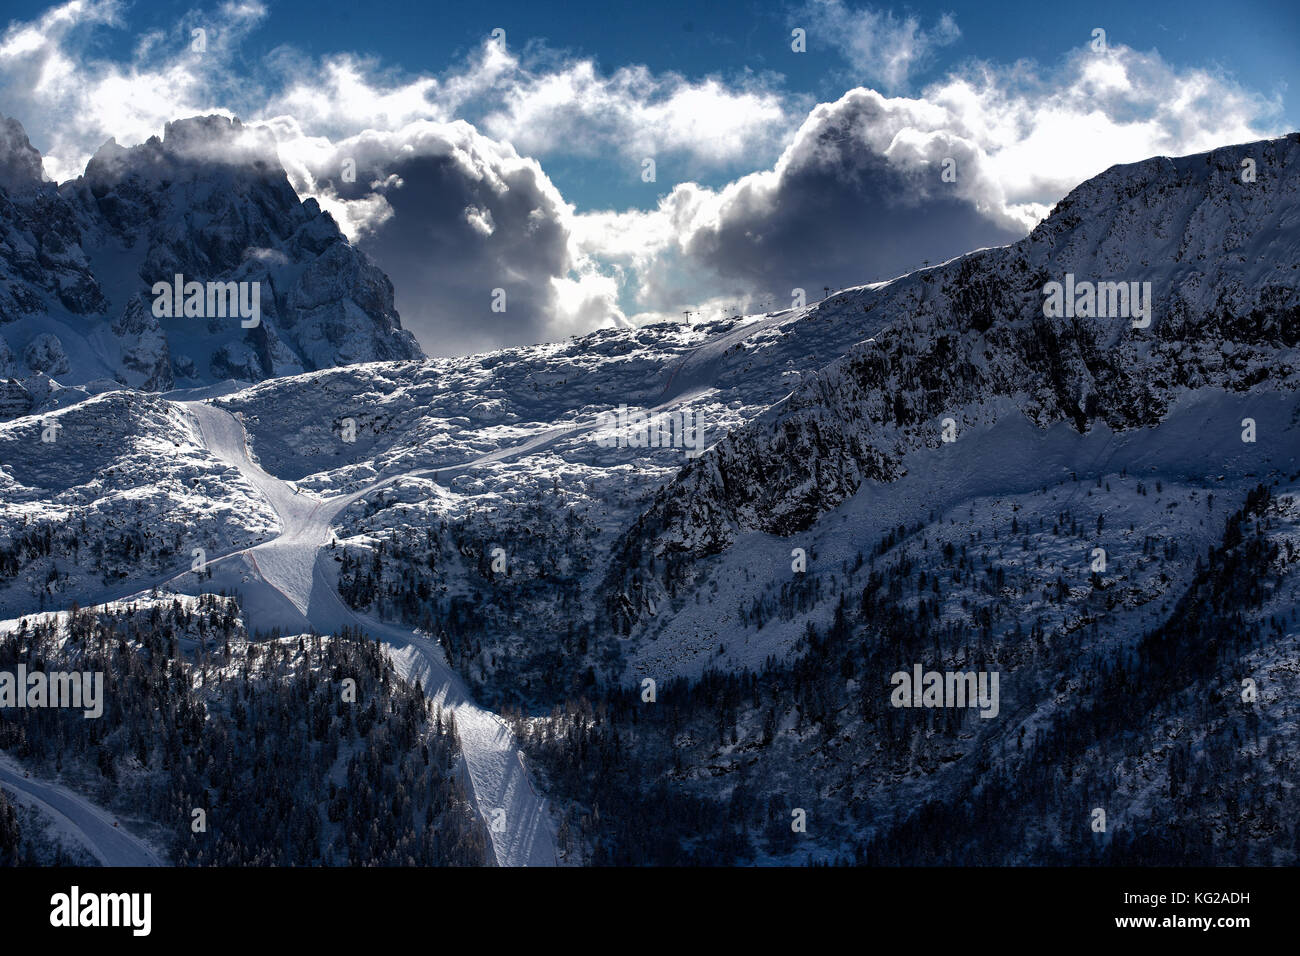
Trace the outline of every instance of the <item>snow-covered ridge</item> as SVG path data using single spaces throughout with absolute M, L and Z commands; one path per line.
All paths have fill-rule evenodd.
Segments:
M 691 576 L 690 560 L 725 550 L 747 530 L 786 535 L 806 527 L 869 482 L 893 482 L 907 474 L 904 457 L 915 448 L 941 449 L 946 418 L 954 432 L 991 425 L 1007 412 L 1000 399 L 1040 428 L 1063 420 L 1082 433 L 1100 422 L 1117 431 L 1158 424 L 1177 395 L 1196 390 L 1297 389 L 1300 333 L 1300 133 L 1175 160 L 1157 159 L 1111 169 L 1073 191 L 1029 237 L 1010 246 L 978 252 L 886 285 L 844 292 L 832 299 L 880 319 L 880 333 L 806 379 L 786 400 L 718 443 L 707 456 L 687 467 L 628 531 L 606 584 L 608 608 L 627 627 L 638 621 Z M 1045 318 L 1043 286 L 1070 273 L 1096 281 L 1151 282 L 1155 317 L 1148 329 L 1134 328 L 1126 318 Z M 653 558 L 669 562 L 662 579 L 648 578 L 641 571 Z M 1242 179 L 1245 159 L 1253 160 L 1253 178 Z

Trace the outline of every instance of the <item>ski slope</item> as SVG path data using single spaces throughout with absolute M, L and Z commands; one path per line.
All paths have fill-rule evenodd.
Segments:
M 161 867 L 164 863 L 146 843 L 115 824 L 111 814 L 65 787 L 58 784 L 25 776 L 20 766 L 5 754 L 0 753 L 0 786 L 14 794 L 19 803 L 36 807 L 50 817 L 57 828 L 81 844 L 106 867 Z
M 281 533 L 271 540 L 210 561 L 215 581 L 239 587 L 250 622 L 261 628 L 279 627 L 290 633 L 310 627 L 321 633 L 336 633 L 346 627 L 359 628 L 388 645 L 398 671 L 406 678 L 421 681 L 427 695 L 455 715 L 472 796 L 490 834 L 497 864 L 504 866 L 555 866 L 558 860 L 545 800 L 534 790 L 512 732 L 498 717 L 474 703 L 462 681 L 448 665 L 440 647 L 415 632 L 362 616 L 345 605 L 324 570 L 322 548 L 330 542 L 332 520 L 347 506 L 375 489 L 404 477 L 395 474 L 353 493 L 324 498 L 296 491 L 292 485 L 270 475 L 252 460 L 242 424 L 229 412 L 201 402 L 181 402 L 197 422 L 206 447 L 215 455 L 238 470 L 263 496 L 281 519 Z M 525 453 L 560 438 L 568 429 L 556 429 L 517 447 L 496 452 L 458 467 L 438 470 L 447 475 L 505 456 Z M 198 582 L 191 572 L 172 580 L 173 587 Z

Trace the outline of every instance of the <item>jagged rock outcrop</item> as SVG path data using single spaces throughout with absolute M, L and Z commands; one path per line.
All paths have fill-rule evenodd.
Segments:
M 80 179 L 59 185 L 42 181 L 40 158 L 16 120 L 0 120 L 0 329 L 23 364 L 14 373 L 45 372 L 66 385 L 107 378 L 148 391 L 203 384 L 231 376 L 251 381 L 349 363 L 422 357 L 422 351 L 393 308 L 393 287 L 381 270 L 348 242 L 314 200 L 300 201 L 279 162 L 271 134 L 219 115 L 170 122 L 161 136 L 127 149 L 111 140 L 97 151 Z M 258 283 L 260 322 L 247 328 L 239 315 L 155 316 L 153 286 L 179 275 L 187 281 Z

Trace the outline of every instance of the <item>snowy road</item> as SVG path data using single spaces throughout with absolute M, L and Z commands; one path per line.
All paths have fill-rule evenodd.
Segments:
M 230 583 L 239 588 L 251 623 L 263 629 L 279 627 L 289 634 L 308 626 L 322 633 L 336 633 L 345 627 L 359 628 L 388 644 L 396 666 L 405 678 L 421 680 L 428 696 L 454 712 L 473 798 L 489 832 L 497 864 L 504 866 L 556 865 L 554 835 L 544 801 L 533 788 L 511 731 L 497 716 L 475 704 L 461 680 L 448 665 L 441 648 L 420 634 L 361 615 L 346 606 L 324 570 L 322 549 L 330 542 L 332 521 L 349 503 L 404 476 L 395 474 L 356 492 L 325 499 L 295 492 L 292 486 L 266 473 L 250 457 L 243 425 L 229 412 L 201 402 L 183 402 L 198 423 L 205 445 L 214 455 L 236 468 L 279 515 L 282 532 L 271 540 L 208 562 L 217 583 Z M 561 429 L 538 437 L 520 446 L 496 452 L 457 467 L 439 470 L 445 475 L 533 449 L 557 438 L 567 430 Z M 180 575 L 173 583 L 196 582 L 192 575 Z
M 163 862 L 148 845 L 119 826 L 115 827 L 112 815 L 74 792 L 58 784 L 24 776 L 23 769 L 6 755 L 0 753 L 0 786 L 14 795 L 17 802 L 38 808 L 51 818 L 57 828 L 81 844 L 107 867 L 145 867 L 162 866 Z

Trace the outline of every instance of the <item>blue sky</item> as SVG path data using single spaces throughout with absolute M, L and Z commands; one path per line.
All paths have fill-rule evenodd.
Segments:
M 862 283 L 1025 234 L 1070 188 L 1109 165 L 1262 138 L 1300 128 L 1294 103 L 1300 16 L 1295 3 L 1094 3 L 1072 9 L 1033 3 L 864 4 L 833 0 L 786 3 L 485 3 L 473 4 L 300 2 L 138 3 L 86 0 L 54 6 L 21 0 L 5 6 L 10 21 L 0 41 L 0 111 L 23 122 L 52 179 L 72 179 L 109 135 L 128 146 L 160 133 L 168 119 L 216 111 L 274 130 L 289 178 L 302 196 L 314 196 L 393 277 L 403 318 L 431 352 L 459 352 L 554 338 L 610 324 L 635 324 L 789 298 L 791 288 Z M 505 283 L 518 291 L 508 318 L 478 316 L 492 289 Z M 940 189 L 937 172 L 947 159 L 961 171 L 957 181 Z M 793 28 L 806 30 L 807 53 L 791 51 Z M 354 184 L 338 174 L 348 159 L 362 171 Z M 195 28 L 205 30 L 206 49 L 190 49 Z M 1104 51 L 1091 42 L 1096 27 L 1107 31 Z

